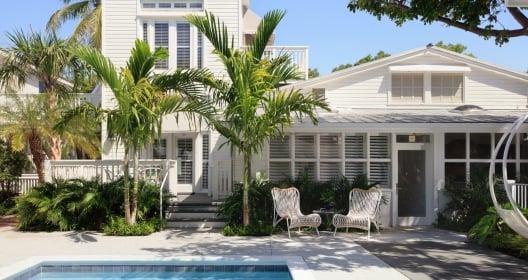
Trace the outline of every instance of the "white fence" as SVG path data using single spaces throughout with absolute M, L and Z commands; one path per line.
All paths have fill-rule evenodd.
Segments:
M 512 186 L 512 196 L 520 208 L 527 208 L 528 204 L 528 184 L 521 183 L 517 183 Z

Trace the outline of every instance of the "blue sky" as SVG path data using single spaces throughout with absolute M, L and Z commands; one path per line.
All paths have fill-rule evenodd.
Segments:
M 369 54 L 375 55 L 380 50 L 390 54 L 395 54 L 441 41 L 445 43 L 462 43 L 468 47 L 467 52 L 474 54 L 477 58 L 489 63 L 519 71 L 528 71 L 528 55 L 526 55 L 528 47 L 528 37 L 514 38 L 508 43 L 500 47 L 496 45 L 493 40 L 485 40 L 471 33 L 436 23 L 432 25 L 425 25 L 420 22 L 411 22 L 399 27 L 387 19 L 378 20 L 369 14 L 363 13 L 352 13 L 346 8 L 348 0 L 315 1 L 311 0 L 251 0 L 251 7 L 258 14 L 262 16 L 265 12 L 275 9 L 287 10 L 287 14 L 276 31 L 276 45 L 302 46 L 309 46 L 309 60 L 311 68 L 317 68 L 321 74 L 330 73 L 331 69 L 339 64 L 352 63 Z M 11 1 L 0 10 L 0 47 L 7 47 L 10 43 L 5 36 L 5 32 L 11 32 L 16 29 L 31 30 L 43 30 L 48 18 L 54 11 L 63 6 L 63 0 L 19 0 Z M 72 30 L 70 25 L 60 34 L 65 36 Z

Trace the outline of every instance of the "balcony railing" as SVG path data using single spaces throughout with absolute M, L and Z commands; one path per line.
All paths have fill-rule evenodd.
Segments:
M 304 74 L 304 80 L 308 79 L 308 71 L 309 67 L 308 58 L 308 46 L 267 46 L 265 50 L 264 55 L 269 58 L 274 58 L 281 54 L 288 54 L 292 60 L 293 63 L 297 65 L 299 71 Z
M 101 103 L 101 99 L 100 95 L 93 93 L 74 93 L 73 103 L 74 105 L 78 105 L 85 101 L 89 102 L 95 105 L 100 105 Z M 0 97 L 0 106 L 2 106 L 8 104 L 12 104 L 13 100 L 11 99 L 11 95 L 1 94 Z M 23 100 L 27 97 L 38 95 L 35 93 L 36 94 L 20 93 L 15 94 Z

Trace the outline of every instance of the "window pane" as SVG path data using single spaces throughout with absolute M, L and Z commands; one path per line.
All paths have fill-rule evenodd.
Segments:
M 465 141 L 466 135 L 465 133 L 445 133 L 445 159 L 464 159 L 466 156 L 466 145 Z
M 423 74 L 409 73 L 405 73 L 403 74 L 392 74 L 392 85 L 391 89 L 392 97 L 392 101 L 396 102 L 409 103 L 423 103 Z
M 155 48 L 159 48 L 162 47 L 168 50 L 169 44 L 169 35 L 168 33 L 169 27 L 168 23 L 155 23 L 155 27 L 154 25 L 155 31 Z M 163 59 L 165 60 L 157 60 L 155 66 L 160 69 L 167 69 L 168 67 L 168 59 Z
M 484 178 L 488 178 L 489 174 L 489 163 L 470 163 L 470 181 L 478 181 Z
M 315 163 L 313 162 L 296 162 L 295 165 L 295 176 L 297 177 L 301 177 L 306 175 L 308 178 L 313 180 L 315 177 Z
M 520 158 L 523 159 L 528 159 L 528 133 L 521 133 L 520 136 Z
M 373 158 L 390 158 L 389 153 L 389 137 L 387 136 L 382 135 L 380 136 L 370 136 L 370 157 Z
M 456 184 L 462 186 L 466 185 L 466 167 L 465 163 L 445 163 L 445 178 L 446 184 Z
M 340 139 L 340 135 L 336 134 L 334 135 L 321 135 L 320 138 L 320 157 L 328 159 L 329 158 L 341 158 L 340 153 L 340 143 L 341 143 Z
M 153 158 L 156 159 L 166 159 L 167 157 L 167 143 L 166 139 L 155 139 L 153 145 Z
M 377 163 L 379 162 L 372 162 L 370 165 L 369 175 L 370 174 L 369 178 L 372 183 L 374 183 L 374 182 L 379 184 L 381 188 L 388 188 L 389 186 L 390 171 L 389 170 L 389 163 L 383 162 Z
M 432 74 L 431 81 L 431 90 L 432 102 L 437 103 L 462 103 L 463 82 L 463 78 L 462 74 L 450 75 L 452 74 Z
M 491 159 L 491 134 L 487 133 L 470 133 L 470 159 Z
M 315 158 L 315 143 L 314 136 L 312 135 L 299 135 L 295 136 L 295 157 L 298 158 Z
M 516 149 L 516 138 L 513 138 L 508 150 L 508 159 L 515 159 Z M 505 145 L 507 141 L 507 138 L 506 138 L 500 148 L 497 154 L 497 159 L 502 159 L 503 157 Z M 495 145 L 497 144 L 502 136 L 502 134 L 495 134 Z
M 349 159 L 350 158 L 365 158 L 365 149 L 364 136 L 360 135 L 356 136 L 346 136 L 345 139 L 345 158 Z
M 365 163 L 361 162 L 346 162 L 345 165 L 345 176 L 350 180 L 351 180 L 358 176 L 366 173 L 365 170 Z
M 176 38 L 177 48 L 176 59 L 177 57 L 177 68 L 189 68 L 190 66 L 190 23 L 177 23 L 177 34 Z
M 322 181 L 328 181 L 337 178 L 341 175 L 341 167 L 340 163 L 336 162 L 321 162 L 320 165 L 320 174 L 319 179 Z
M 516 172 L 514 163 L 507 163 L 507 174 L 508 180 L 517 180 Z M 496 163 L 495 166 L 495 176 L 501 179 L 503 178 L 502 167 L 502 163 Z M 489 172 L 489 171 L 490 170 L 486 171 Z M 522 169 L 522 164 L 521 167 Z
M 291 177 L 290 171 L 291 169 L 291 163 L 289 162 L 274 162 L 272 160 L 269 164 L 269 177 L 270 181 L 274 182 L 278 182 L 286 179 Z
M 275 138 L 270 140 L 269 149 L 270 158 L 272 159 L 277 158 L 288 158 L 290 157 L 289 136 L 285 136 L 284 138 Z

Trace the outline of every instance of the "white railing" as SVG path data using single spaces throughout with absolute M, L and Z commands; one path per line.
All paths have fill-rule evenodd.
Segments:
M 515 183 L 512 187 L 512 196 L 515 201 L 520 208 L 528 208 L 528 184 L 524 183 Z
M 281 54 L 288 54 L 290 57 L 293 63 L 297 65 L 299 71 L 304 73 L 304 79 L 308 79 L 308 72 L 309 68 L 308 57 L 308 46 L 267 46 L 264 52 L 264 56 L 270 58 L 274 58 Z
M 115 180 L 123 175 L 124 173 L 122 160 L 49 160 L 46 165 L 46 181 L 50 181 L 54 179 L 69 179 L 80 178 L 90 180 L 98 180 L 102 182 L 107 182 Z M 171 166 L 167 164 L 167 160 L 140 160 L 139 165 L 140 176 L 142 179 L 160 181 L 160 176 L 165 173 L 167 168 L 171 168 Z M 133 174 L 133 164 L 132 162 L 128 165 L 131 167 L 130 174 Z
M 15 180 L 14 187 L 13 191 L 20 194 L 24 194 L 28 192 L 33 188 L 37 186 L 38 186 L 39 183 L 37 174 L 23 174 Z
M 77 106 L 86 101 L 95 105 L 99 106 L 101 103 L 101 99 L 100 95 L 93 93 L 74 93 L 73 104 Z M 0 106 L 12 104 L 14 104 L 11 95 L 2 94 L 1 96 L 0 94 Z M 38 95 L 38 93 L 32 93 L 34 94 L 26 93 L 17 93 L 16 95 L 23 100 L 29 97 Z

